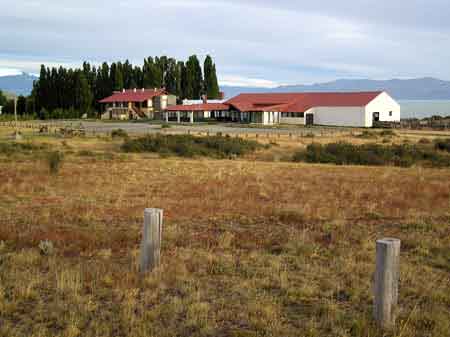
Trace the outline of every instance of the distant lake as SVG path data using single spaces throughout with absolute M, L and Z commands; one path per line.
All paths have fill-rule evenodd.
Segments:
M 446 116 L 450 116 L 450 100 L 397 100 L 401 106 L 401 118 L 420 118 L 429 117 L 435 115 Z

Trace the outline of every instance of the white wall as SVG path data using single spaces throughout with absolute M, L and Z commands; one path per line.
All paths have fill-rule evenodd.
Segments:
M 271 125 L 279 123 L 279 112 L 272 112 L 264 111 L 263 114 L 263 121 L 262 121 L 264 125 Z
M 401 112 L 401 108 L 399 104 L 389 95 L 385 92 L 383 92 L 373 100 L 366 106 L 366 117 L 368 124 L 370 121 L 370 126 L 372 126 L 373 114 L 375 112 L 379 112 L 380 120 L 386 122 L 391 122 L 400 121 Z M 392 111 L 392 116 L 388 116 L 390 111 Z
M 280 123 L 283 124 L 289 124 L 300 125 L 304 125 L 305 123 L 305 118 L 287 117 L 281 117 L 280 119 Z
M 365 107 L 315 107 L 304 113 L 314 113 L 314 124 L 319 125 L 339 126 L 362 127 L 368 127 L 372 125 L 367 125 Z

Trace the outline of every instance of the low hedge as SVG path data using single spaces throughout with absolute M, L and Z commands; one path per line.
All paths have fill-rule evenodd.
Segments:
M 390 145 L 368 144 L 358 145 L 342 142 L 340 143 L 332 143 L 324 145 L 318 144 L 312 144 L 307 146 L 306 150 L 299 151 L 294 156 L 293 160 L 297 162 L 301 161 L 311 163 L 329 163 L 339 165 L 373 165 L 377 166 L 390 165 L 404 167 L 409 167 L 418 164 L 423 164 L 427 166 L 440 167 L 450 167 L 450 156 L 440 153 L 433 149 L 416 145 L 407 144 L 397 145 Z
M 125 141 L 122 146 L 123 152 L 132 152 L 136 153 L 145 152 L 150 152 L 159 153 L 165 155 L 175 155 L 185 157 L 189 157 L 202 156 L 218 158 L 227 158 L 235 156 L 241 156 L 255 151 L 259 148 L 264 146 L 255 141 L 246 140 L 239 138 L 235 138 L 219 136 L 197 137 L 190 135 L 164 135 L 159 134 L 155 135 L 149 135 L 135 139 L 130 139 Z

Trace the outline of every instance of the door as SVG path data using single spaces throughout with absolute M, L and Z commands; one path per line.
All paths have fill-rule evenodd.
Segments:
M 306 114 L 305 118 L 306 118 L 305 124 L 306 126 L 310 126 L 314 124 L 314 114 Z

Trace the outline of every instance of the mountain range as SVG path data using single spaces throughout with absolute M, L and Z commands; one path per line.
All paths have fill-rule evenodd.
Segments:
M 330 82 L 307 85 L 297 85 L 281 86 L 274 88 L 241 87 L 223 86 L 221 88 L 227 97 L 232 97 L 239 93 L 286 92 L 335 92 L 358 91 L 371 91 L 384 90 L 398 100 L 450 100 L 450 81 L 446 81 L 427 77 L 428 78 L 406 79 L 378 80 L 360 79 L 342 79 Z
M 274 88 L 246 87 L 236 86 L 221 86 L 221 90 L 224 92 L 226 97 L 229 98 L 241 93 L 284 92 L 334 92 L 357 91 L 366 91 L 385 90 L 398 100 L 450 100 L 450 81 L 446 81 L 429 77 L 424 78 L 408 79 L 377 80 L 363 79 L 342 79 L 330 82 L 307 85 L 297 85 L 281 86 Z M 17 75 L 7 76 L 0 77 L 0 90 L 15 93 L 19 95 L 29 95 L 32 89 L 33 83 L 38 77 L 25 73 Z
M 18 95 L 28 95 L 32 92 L 33 83 L 38 77 L 25 73 L 21 73 L 23 74 L 4 76 L 0 77 L 0 90 L 7 92 L 14 93 Z

